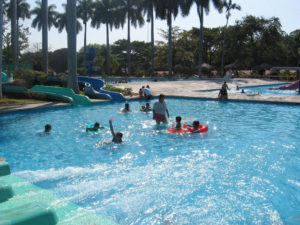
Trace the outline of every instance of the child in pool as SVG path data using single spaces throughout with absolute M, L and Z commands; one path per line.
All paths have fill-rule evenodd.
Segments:
M 124 113 L 131 112 L 131 111 L 129 107 L 129 103 L 125 103 L 125 108 L 122 108 L 121 111 L 122 112 Z
M 124 135 L 120 132 L 118 132 L 115 134 L 112 123 L 112 119 L 109 120 L 109 121 L 111 133 L 113 137 L 112 142 L 119 143 L 123 142 L 122 141 L 122 137 Z
M 199 132 L 199 128 L 200 122 L 198 121 L 194 121 L 191 127 L 189 124 L 189 129 L 188 130 L 192 133 L 198 133 Z
M 149 103 L 146 103 L 146 106 L 142 106 L 141 109 L 143 111 L 150 111 L 153 109 L 151 108 Z
M 181 116 L 177 116 L 176 119 L 176 124 L 175 129 L 177 130 L 181 130 L 181 118 L 182 120 Z
M 86 131 L 97 131 L 99 129 L 104 129 L 104 127 L 100 127 L 100 123 L 96 122 L 95 121 L 94 127 L 93 127 L 88 128 L 87 126 Z
M 50 124 L 46 124 L 45 127 L 44 133 L 46 134 L 50 134 L 50 133 L 52 126 Z

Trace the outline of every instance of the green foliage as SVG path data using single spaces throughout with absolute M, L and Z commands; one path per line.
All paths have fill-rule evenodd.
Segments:
M 131 95 L 132 93 L 132 88 L 124 88 L 124 89 L 117 87 L 115 87 L 109 84 L 106 84 L 104 89 L 110 91 L 121 93 L 124 95 Z
M 14 78 L 18 80 L 19 84 L 23 85 L 27 88 L 30 88 L 37 84 L 45 84 L 47 80 L 47 76 L 45 73 L 28 69 L 20 68 L 18 68 L 14 70 L 13 75 L 14 73 Z

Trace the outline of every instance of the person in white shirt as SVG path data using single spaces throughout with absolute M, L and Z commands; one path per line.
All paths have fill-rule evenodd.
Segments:
M 160 94 L 159 97 L 159 101 L 155 102 L 153 106 L 153 119 L 155 119 L 157 124 L 159 125 L 161 122 L 166 123 L 167 123 L 167 120 L 165 114 L 166 114 L 166 112 L 169 119 L 169 114 L 165 101 L 164 102 L 165 96 L 162 94 Z
M 144 94 L 145 99 L 148 99 L 146 100 L 151 99 L 152 95 L 152 94 L 149 88 L 145 88 L 143 85 L 142 90 Z

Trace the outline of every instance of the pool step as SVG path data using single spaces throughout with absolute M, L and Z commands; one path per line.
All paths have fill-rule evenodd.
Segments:
M 9 175 L 10 173 L 10 168 L 7 162 L 0 159 L 0 177 L 3 176 Z
M 14 208 L 0 211 L 0 225 L 39 225 L 37 224 L 46 225 L 53 225 L 57 224 L 58 220 L 56 214 L 53 210 L 42 203 L 40 202 L 35 202 L 33 203 L 25 204 Z
M 0 203 L 4 202 L 13 197 L 14 193 L 12 189 L 11 185 L 8 185 L 2 182 L 0 182 Z

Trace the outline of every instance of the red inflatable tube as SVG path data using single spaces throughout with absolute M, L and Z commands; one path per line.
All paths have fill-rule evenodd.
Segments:
M 169 128 L 168 130 L 167 128 L 168 132 L 173 133 L 185 133 L 189 131 L 187 130 L 183 130 L 185 129 L 178 130 L 173 128 Z
M 179 130 L 173 128 L 173 127 L 168 129 L 168 132 L 173 133 L 181 133 L 194 132 L 194 128 L 192 126 L 188 126 L 187 129 L 183 129 Z M 200 124 L 198 128 L 198 132 L 196 133 L 203 133 L 208 131 L 208 126 L 205 124 Z M 184 128 L 186 127 L 185 125 Z
M 208 131 L 208 126 L 205 124 L 200 124 L 198 127 L 198 132 L 196 133 L 203 133 Z M 194 128 L 191 126 L 186 129 L 190 132 L 194 132 Z

